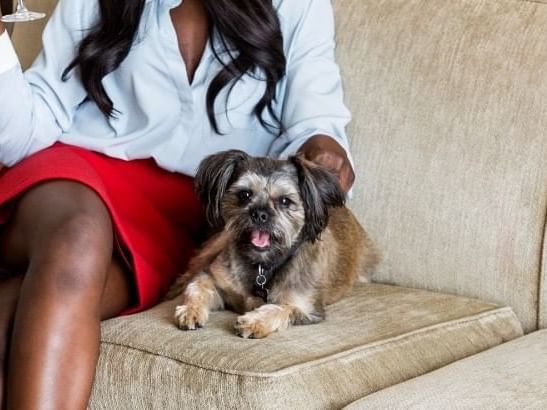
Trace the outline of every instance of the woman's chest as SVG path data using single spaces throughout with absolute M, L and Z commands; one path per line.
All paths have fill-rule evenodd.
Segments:
M 103 80 L 106 90 L 113 100 L 115 108 L 122 112 L 121 117 L 127 116 L 132 117 L 120 122 L 129 126 L 132 121 L 137 128 L 143 122 L 167 121 L 175 123 L 183 122 L 185 127 L 194 128 L 199 122 L 202 132 L 210 133 L 206 102 L 207 92 L 212 82 L 230 60 L 230 54 L 222 49 L 220 39 L 209 40 L 209 27 L 204 28 L 203 17 L 192 19 L 193 23 L 185 23 L 188 14 L 181 19 L 175 14 L 180 12 L 178 8 L 173 9 L 154 7 L 145 11 L 139 32 L 130 53 L 118 68 Z M 230 134 L 233 129 L 257 130 L 260 126 L 253 111 L 265 91 L 265 84 L 257 75 L 244 75 L 238 81 L 223 88 L 215 100 L 213 111 L 222 134 Z M 196 33 L 192 34 L 192 24 L 200 26 Z M 265 116 L 266 121 L 271 120 L 266 111 Z M 198 37 L 186 39 L 185 35 Z M 181 4 L 189 4 L 190 0 L 186 0 Z M 190 68 L 186 60 L 192 60 Z
M 210 20 L 206 10 L 204 4 L 201 0 L 185 0 L 178 6 L 170 10 L 170 15 L 172 23 L 176 36 L 180 53 L 186 68 L 186 72 L 189 84 L 193 82 L 195 72 L 201 60 L 206 47 L 210 31 Z

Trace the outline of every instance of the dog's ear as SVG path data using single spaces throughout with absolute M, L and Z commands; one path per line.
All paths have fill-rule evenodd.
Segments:
M 329 216 L 329 207 L 336 207 L 345 205 L 345 195 L 336 176 L 328 170 L 309 161 L 300 156 L 294 156 L 289 158 L 295 167 L 297 171 L 301 196 L 303 201 L 306 221 L 303 229 L 304 239 L 314 242 L 320 235 L 327 225 Z
M 202 160 L 198 168 L 195 179 L 195 185 L 196 191 L 202 203 L 205 207 L 207 221 L 212 227 L 217 228 L 223 227 L 225 222 L 222 217 L 221 208 L 224 195 L 229 187 L 241 173 L 241 170 L 248 167 L 248 155 L 242 151 L 236 150 L 230 150 L 211 155 Z

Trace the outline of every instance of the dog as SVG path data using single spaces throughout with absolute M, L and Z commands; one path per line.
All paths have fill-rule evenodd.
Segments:
M 175 311 L 175 321 L 180 329 L 193 330 L 203 327 L 207 321 L 210 311 L 227 308 L 240 314 L 235 324 L 235 333 L 244 338 L 262 338 L 293 325 L 313 324 L 325 320 L 325 306 L 335 302 L 347 294 L 360 274 L 368 275 L 380 259 L 374 245 L 349 209 L 345 207 L 345 196 L 335 176 L 325 169 L 299 156 L 293 156 L 286 160 L 252 157 L 241 151 L 231 150 L 209 156 L 200 163 L 195 180 L 196 190 L 204 206 L 207 220 L 215 232 L 191 261 L 188 269 L 177 281 L 171 292 L 171 296 L 178 294 L 181 302 Z

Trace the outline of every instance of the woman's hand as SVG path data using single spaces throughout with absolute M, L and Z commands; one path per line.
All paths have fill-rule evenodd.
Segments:
M 354 171 L 347 156 L 345 149 L 341 146 L 333 139 L 325 135 L 315 135 L 306 141 L 300 148 L 298 152 L 302 154 L 306 159 L 323 166 L 329 170 L 337 176 L 343 190 L 347 193 L 353 184 L 355 177 Z

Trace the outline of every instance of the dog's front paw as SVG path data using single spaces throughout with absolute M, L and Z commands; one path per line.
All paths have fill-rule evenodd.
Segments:
M 244 338 L 252 338 L 259 339 L 264 338 L 276 331 L 288 327 L 289 323 L 288 314 L 280 306 L 269 304 L 271 305 L 264 305 L 250 312 L 238 317 L 235 326 L 235 330 L 238 335 Z
M 271 332 L 268 328 L 267 324 L 262 321 L 258 319 L 249 317 L 248 314 L 238 317 L 235 326 L 235 330 L 238 336 L 245 338 L 258 339 L 267 337 Z
M 175 308 L 175 320 L 179 328 L 183 330 L 195 330 L 204 326 L 208 318 L 208 312 L 205 308 L 197 306 L 180 305 Z

